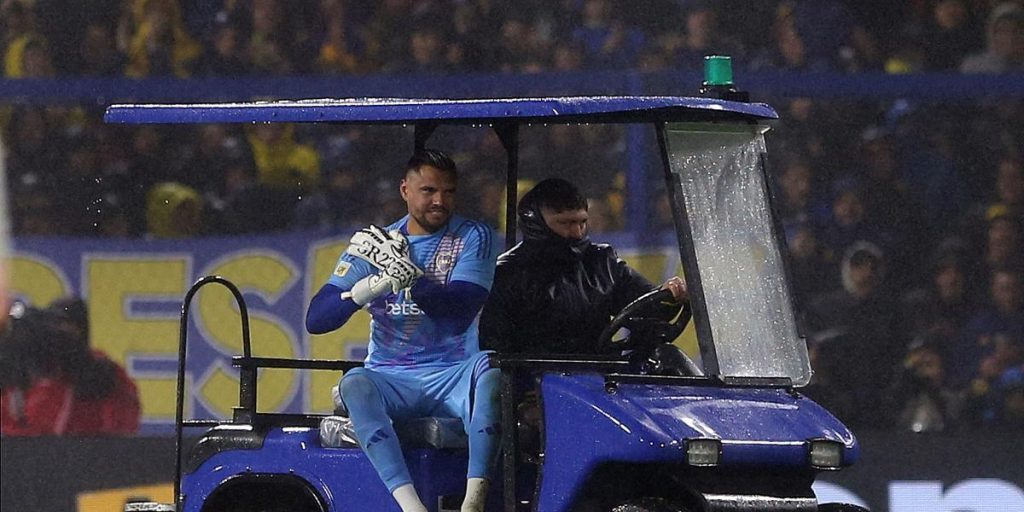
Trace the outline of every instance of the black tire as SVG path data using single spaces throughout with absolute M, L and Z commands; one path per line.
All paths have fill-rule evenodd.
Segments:
M 649 497 L 630 500 L 614 507 L 608 512 L 689 512 L 689 509 L 662 498 Z
M 824 504 L 819 504 L 818 508 L 818 512 L 871 512 L 867 509 L 853 504 L 831 503 Z

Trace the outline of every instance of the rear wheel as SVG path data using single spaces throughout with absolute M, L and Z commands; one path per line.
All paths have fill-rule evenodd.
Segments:
M 651 497 L 644 497 L 631 500 L 611 508 L 609 512 L 689 512 L 689 509 L 677 504 L 671 502 L 663 498 Z
M 280 475 L 262 475 L 258 474 L 251 477 L 242 477 L 231 480 L 213 492 L 203 504 L 201 512 L 324 512 L 327 508 L 308 484 L 296 477 Z

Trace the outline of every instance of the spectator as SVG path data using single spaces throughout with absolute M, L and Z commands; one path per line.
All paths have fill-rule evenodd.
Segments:
M 210 42 L 205 46 L 204 51 L 197 63 L 195 72 L 196 76 L 205 77 L 209 76 L 236 77 L 251 74 L 252 67 L 249 57 L 241 40 L 242 36 L 241 31 L 236 24 L 224 22 L 216 25 L 213 29 Z
M 264 123 L 252 127 L 248 136 L 258 175 L 258 182 L 273 189 L 281 191 L 307 193 L 316 187 L 319 182 L 320 163 L 318 154 L 313 146 L 299 142 L 295 138 L 295 125 L 279 123 Z
M 132 232 L 136 237 L 146 233 L 145 218 L 147 195 L 151 187 L 155 184 L 173 179 L 173 159 L 170 158 L 172 146 L 166 137 L 166 129 L 151 125 L 146 125 L 133 129 L 130 133 L 131 138 L 130 145 L 121 161 L 104 169 L 102 188 L 120 198 L 120 203 L 128 212 L 132 221 Z
M 1022 226 L 1017 219 L 1008 215 L 999 214 L 997 209 L 997 214 L 989 219 L 984 244 L 984 253 L 980 262 L 980 266 L 976 271 L 976 280 L 980 282 L 989 282 L 994 272 L 1000 269 L 1019 271 L 1024 268 L 1024 234 L 1021 230 Z
M 356 145 L 350 142 L 348 134 L 341 133 L 327 138 L 320 143 L 324 174 L 323 183 L 308 200 L 303 200 L 297 207 L 294 227 L 316 227 L 324 229 L 337 229 L 348 228 L 354 225 L 369 224 L 375 220 L 373 213 L 377 208 L 378 198 L 365 193 L 365 185 L 372 182 L 371 177 L 366 165 L 358 155 Z
M 755 70 L 774 69 L 794 71 L 826 71 L 838 69 L 839 41 L 845 40 L 850 30 L 837 12 L 817 20 L 810 2 L 787 1 L 779 3 L 773 23 L 771 46 L 755 53 L 748 67 Z M 820 25 L 813 29 L 812 24 L 826 19 L 837 26 L 826 28 Z M 836 4 L 829 2 L 822 9 L 829 10 Z M 818 32 L 830 34 L 824 37 L 817 37 Z
M 24 44 L 20 47 L 20 51 L 7 54 L 10 59 L 7 63 L 7 78 L 48 78 L 53 77 L 55 73 L 46 43 L 41 37 L 33 36 L 24 40 Z
M 629 68 L 640 54 L 645 44 L 645 38 L 642 32 L 626 25 L 612 15 L 612 4 L 607 0 L 583 0 L 581 22 L 572 30 L 572 40 L 581 44 L 584 49 L 586 63 L 589 68 L 616 69 Z
M 715 3 L 708 0 L 688 0 L 683 4 L 684 16 L 684 30 L 679 46 L 676 50 L 674 62 L 680 69 L 699 69 L 704 57 L 708 55 L 728 55 L 740 61 L 743 59 L 743 52 L 739 42 L 731 36 L 731 32 L 719 26 L 719 15 L 715 8 Z
M 117 51 L 115 36 L 112 29 L 104 22 L 93 22 L 86 27 L 84 37 L 78 52 L 78 73 L 84 76 L 117 76 L 122 74 L 125 63 L 124 56 Z
M 840 128 L 846 123 L 850 123 L 851 109 L 805 97 L 780 100 L 777 105 L 780 109 L 780 125 L 778 133 L 773 136 L 774 144 L 781 149 L 778 154 L 806 161 L 814 173 L 815 189 L 820 192 L 828 189 L 826 185 L 838 171 L 835 155 L 844 151 L 849 138 L 848 128 Z
M 856 59 L 864 57 L 857 52 L 856 37 L 865 37 L 850 10 L 839 0 L 793 0 L 791 22 L 793 28 L 800 37 L 805 48 L 807 61 L 813 70 L 861 70 Z
M 125 435 L 134 433 L 138 429 L 140 408 L 136 387 L 121 367 L 99 352 L 89 349 L 87 313 L 85 303 L 76 299 L 60 300 L 46 310 L 30 308 L 18 303 L 11 309 L 11 324 L 0 340 L 0 387 L 2 391 L 2 419 L 0 425 L 3 435 L 67 435 L 72 436 Z
M 933 344 L 944 350 L 943 356 L 953 356 L 952 349 L 957 338 L 966 325 L 969 318 L 975 314 L 976 305 L 967 280 L 969 274 L 962 257 L 952 252 L 944 252 L 937 255 L 931 265 L 927 283 L 923 286 L 909 290 L 901 297 L 904 326 L 908 337 L 928 336 Z
M 826 259 L 838 261 L 838 255 L 846 254 L 848 249 L 857 241 L 868 241 L 879 247 L 888 247 L 888 234 L 883 227 L 869 224 L 866 207 L 864 203 L 865 193 L 861 185 L 855 179 L 842 179 L 833 183 L 834 195 L 828 215 L 820 229 L 820 238 Z
M 855 425 L 879 426 L 888 425 L 891 419 L 876 405 L 883 402 L 886 390 L 892 386 L 897 366 L 903 358 L 905 343 L 901 339 L 895 302 L 883 285 L 885 277 L 885 261 L 881 249 L 869 242 L 857 241 L 846 250 L 842 263 L 842 288 L 817 297 L 809 304 L 807 328 L 816 343 L 819 356 L 828 370 L 832 386 L 839 386 L 825 393 L 842 397 L 843 410 L 838 413 L 839 417 Z
M 316 65 L 320 72 L 332 74 L 354 74 L 362 72 L 364 68 L 361 55 L 363 43 L 355 25 L 348 14 L 344 0 L 325 0 L 320 3 L 321 16 L 325 25 L 325 32 L 320 43 Z
M 947 220 L 940 210 L 950 203 L 955 203 L 955 194 L 932 193 L 932 202 L 922 204 L 921 198 L 927 199 L 928 184 L 924 183 L 908 184 L 907 178 L 908 171 L 901 166 L 896 138 L 885 130 L 871 126 L 862 133 L 855 161 L 857 175 L 862 181 L 863 199 L 866 224 L 879 231 L 884 230 L 888 239 L 884 241 L 889 249 L 889 263 L 899 281 L 911 277 L 916 266 L 912 254 L 920 254 L 931 234 L 930 225 L 945 225 Z M 939 182 L 942 166 L 935 164 L 928 167 L 932 181 Z M 921 175 L 926 172 L 923 165 Z M 908 283 L 900 281 L 900 286 Z M 927 180 L 921 176 L 920 181 Z
M 496 54 L 496 65 L 499 70 L 506 73 L 521 72 L 528 66 L 537 62 L 544 48 L 534 27 L 519 15 L 508 19 L 501 25 Z
M 320 187 L 320 157 L 313 146 L 295 141 L 295 126 L 279 123 L 258 124 L 249 129 L 247 137 L 255 166 L 255 173 L 251 175 L 243 160 L 234 162 L 226 170 L 226 193 L 225 220 L 228 232 L 243 233 L 265 232 L 283 229 L 292 223 L 297 205 L 306 200 Z
M 47 116 L 47 112 L 44 108 L 31 106 L 22 106 L 12 109 L 4 134 L 7 152 L 7 177 L 12 183 L 21 182 L 42 187 L 41 190 L 48 192 L 54 190 L 60 180 L 59 171 L 64 164 L 64 140 L 60 124 Z M 15 196 L 11 199 L 16 203 L 19 197 Z
M 175 76 L 181 78 L 190 76 L 192 63 L 200 54 L 202 50 L 200 45 L 194 41 L 185 28 L 178 3 L 174 0 L 128 0 L 122 6 L 122 12 L 118 28 L 118 46 L 127 56 L 126 75 L 135 78 L 151 76 Z
M 1012 2 L 1006 2 L 1000 4 L 993 9 L 989 16 L 986 28 L 986 46 L 982 52 L 969 55 L 962 62 L 960 66 L 960 72 L 969 74 L 980 73 L 988 73 L 992 74 L 1024 71 L 1024 7 Z
M 449 45 L 449 53 L 453 51 L 452 47 L 457 47 L 461 52 L 461 65 L 457 68 L 465 71 L 480 71 L 493 68 L 497 61 L 495 39 L 493 35 L 501 32 L 501 21 L 497 7 L 493 2 L 485 1 L 461 2 L 456 4 L 452 16 L 452 28 L 451 41 Z M 449 65 L 454 64 L 449 57 Z
M 1024 224 L 1024 160 L 1018 157 L 1008 155 L 1001 158 L 997 166 L 996 187 L 996 201 L 988 206 L 985 212 L 986 217 L 991 218 L 1006 216 L 1018 219 L 1018 225 Z
M 4 60 L 4 76 L 10 78 L 20 78 L 23 74 L 23 67 L 25 47 L 31 42 L 40 40 L 41 36 L 36 32 L 36 22 L 32 9 L 21 2 L 16 1 L 0 3 L 0 31 Z
M 226 124 L 206 124 L 197 127 L 193 136 L 188 139 L 195 142 L 192 145 L 182 148 L 173 169 L 168 174 L 169 181 L 175 181 L 193 188 L 205 197 L 211 203 L 222 202 L 233 187 L 229 183 L 229 174 L 232 168 L 240 165 L 252 169 L 254 166 L 249 146 L 240 136 L 241 131 Z
M 915 432 L 935 432 L 952 430 L 958 420 L 962 403 L 962 395 L 948 385 L 945 376 L 945 362 L 946 358 L 941 342 L 933 342 L 927 335 L 914 341 L 909 349 L 891 395 L 896 402 L 896 423 L 898 428 Z
M 397 63 L 401 63 L 408 54 L 407 48 L 408 38 L 400 35 L 410 34 L 416 20 L 408 14 L 411 10 L 411 0 L 386 0 L 376 9 L 367 24 L 366 51 L 366 56 L 373 68 L 388 71 Z
M 202 219 L 204 204 L 201 196 L 196 190 L 179 183 L 169 182 L 156 184 L 148 190 L 146 208 L 146 233 L 149 237 L 161 239 L 170 238 L 185 238 L 197 236 L 204 233 Z
M 583 50 L 580 45 L 569 42 L 560 42 L 555 45 L 552 55 L 552 71 L 565 72 L 578 71 L 583 68 Z
M 418 73 L 433 73 L 438 74 L 446 71 L 447 65 L 442 33 L 435 27 L 416 27 L 409 36 L 409 54 L 403 65 L 395 71 Z
M 1019 334 L 999 333 L 992 337 L 990 351 L 982 358 L 966 391 L 967 406 L 964 412 L 964 420 L 971 424 L 991 426 L 1001 424 L 1004 406 L 1004 378 L 1009 371 L 1012 380 L 1013 371 L 1024 363 L 1024 344 Z
M 247 45 L 249 57 L 254 71 L 261 74 L 280 75 L 286 75 L 296 71 L 296 66 L 299 62 L 292 54 L 289 44 L 289 28 L 286 18 L 284 5 L 277 0 L 253 0 L 251 10 L 251 23 L 252 29 Z
M 987 392 L 987 384 L 1005 369 L 1006 359 L 1000 351 L 1006 349 L 1000 345 L 1017 345 L 1024 337 L 1024 283 L 1019 272 L 1007 270 L 997 270 L 992 274 L 989 301 L 989 306 L 972 317 L 960 334 L 950 374 L 954 384 L 963 387 L 970 385 L 980 395 Z M 979 379 L 986 385 L 985 389 L 978 389 Z
M 922 66 L 924 71 L 955 71 L 966 56 L 982 48 L 981 31 L 967 4 L 967 0 L 935 0 L 932 5 L 931 11 L 921 25 L 907 28 L 910 37 L 924 48 Z

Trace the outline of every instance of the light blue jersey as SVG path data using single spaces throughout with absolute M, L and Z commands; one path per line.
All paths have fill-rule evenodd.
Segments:
M 365 362 L 367 368 L 377 369 L 442 366 L 462 361 L 479 351 L 478 327 L 479 313 L 468 328 L 461 333 L 447 334 L 417 304 L 411 290 L 407 288 L 395 294 L 389 292 L 378 297 L 366 306 L 372 318 L 369 352 Z M 411 259 L 425 272 L 422 278 L 443 286 L 454 281 L 469 282 L 490 291 L 493 281 L 497 248 L 490 226 L 453 214 L 446 227 L 433 234 L 410 237 L 407 232 L 408 215 L 386 228 L 399 230 L 409 238 Z M 348 291 L 358 281 L 377 271 L 371 264 L 343 252 L 328 283 Z

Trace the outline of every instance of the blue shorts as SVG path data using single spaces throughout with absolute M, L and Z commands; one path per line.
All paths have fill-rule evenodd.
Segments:
M 375 369 L 357 368 L 348 371 L 342 379 L 350 375 L 362 375 L 368 378 L 380 392 L 387 415 L 394 422 L 423 417 L 461 418 L 464 425 L 469 425 L 473 408 L 473 391 L 480 375 L 490 368 L 489 357 L 490 351 L 482 351 L 463 361 L 448 366 L 419 368 L 379 368 Z

